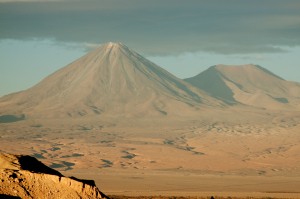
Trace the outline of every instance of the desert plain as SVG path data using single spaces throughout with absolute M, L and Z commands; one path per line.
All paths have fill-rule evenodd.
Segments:
M 180 120 L 168 122 L 161 119 L 151 121 L 125 120 L 117 124 L 113 120 L 91 123 L 80 120 L 67 123 L 55 120 L 46 122 L 37 120 L 20 122 L 12 124 L 1 124 L 1 151 L 11 153 L 32 155 L 47 165 L 58 170 L 65 175 L 95 180 L 98 187 L 107 194 L 113 195 L 146 196 L 160 195 L 195 196 L 240 196 L 299 198 L 300 176 L 300 144 L 300 138 L 299 131 L 300 117 L 293 112 L 282 114 L 277 112 L 265 114 L 260 111 L 255 112 L 247 110 L 240 111 L 234 115 L 221 111 L 217 113 L 206 110 L 204 115 L 196 120 Z M 66 129 L 67 125 L 71 129 Z

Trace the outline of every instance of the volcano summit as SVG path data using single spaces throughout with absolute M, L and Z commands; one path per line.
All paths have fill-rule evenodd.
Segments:
M 138 117 L 148 115 L 156 116 L 175 115 L 183 115 L 203 106 L 221 104 L 216 100 L 203 92 L 171 74 L 122 44 L 112 42 L 103 45 L 49 76 L 33 87 L 24 91 L 6 96 L 0 100 L 1 115 L 8 114 L 24 114 L 28 117 L 33 117 L 38 116 L 39 118 L 60 117 L 78 117 L 88 115 L 100 115 L 134 117 Z

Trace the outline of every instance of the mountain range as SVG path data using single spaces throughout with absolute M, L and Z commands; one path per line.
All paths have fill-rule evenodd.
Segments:
M 52 74 L 30 89 L 5 96 L 0 99 L 0 119 L 4 120 L 10 117 L 19 118 L 56 118 L 67 117 L 67 118 L 88 116 L 97 117 L 126 117 L 187 116 L 200 113 L 208 109 L 225 109 L 232 106 L 247 106 L 261 109 L 294 110 L 300 110 L 300 83 L 287 81 L 259 66 L 255 65 L 231 66 L 220 65 L 214 66 L 195 76 L 184 80 L 178 78 L 145 58 L 121 43 L 110 43 L 101 46 Z

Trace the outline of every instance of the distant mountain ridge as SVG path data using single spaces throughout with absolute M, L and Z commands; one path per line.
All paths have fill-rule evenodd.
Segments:
M 30 89 L 5 96 L 0 99 L 0 123 L 20 121 L 29 118 L 74 118 L 90 116 L 95 118 L 102 117 L 127 117 L 132 118 L 178 116 L 182 117 L 199 115 L 204 110 L 213 110 L 235 105 L 244 105 L 259 108 L 281 110 L 292 110 L 300 108 L 300 84 L 287 81 L 267 70 L 257 65 L 228 66 L 224 65 L 216 65 L 193 77 L 182 80 L 178 78 L 140 55 L 123 44 L 110 42 L 101 46 L 52 74 Z
M 295 82 L 290 82 L 285 80 L 260 66 L 248 64 L 250 65 L 235 66 L 219 65 L 213 66 L 201 73 L 193 77 L 185 79 L 185 81 L 200 89 L 204 90 L 212 96 L 229 104 L 241 104 L 270 109 L 292 109 L 300 107 L 300 84 Z

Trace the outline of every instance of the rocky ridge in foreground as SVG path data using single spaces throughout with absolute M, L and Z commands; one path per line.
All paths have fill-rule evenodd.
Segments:
M 48 167 L 43 164 L 36 159 L 30 156 L 16 155 L 0 153 L 0 196 L 2 196 L 27 199 L 26 198 L 89 198 L 93 199 L 104 198 L 108 198 L 96 186 L 93 180 L 81 180 L 74 177 L 66 177 L 59 173 L 59 172 Z

